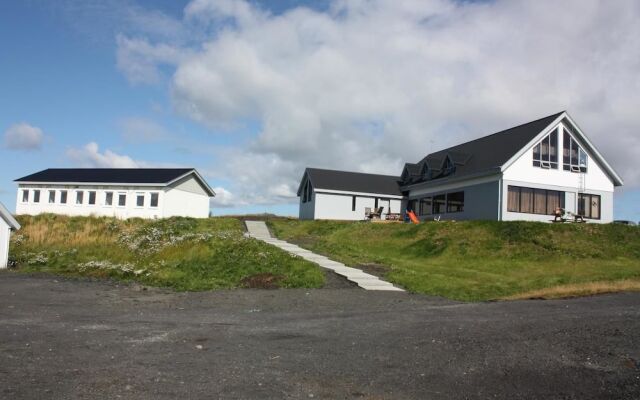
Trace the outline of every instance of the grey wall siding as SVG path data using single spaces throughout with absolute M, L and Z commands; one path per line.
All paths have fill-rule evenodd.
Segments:
M 311 200 L 305 203 L 302 202 L 303 196 L 302 198 L 302 194 L 299 199 L 299 219 L 304 220 L 313 220 L 315 216 L 315 212 L 316 196 L 315 191 L 312 191 L 312 196 Z
M 460 212 L 421 216 L 420 218 L 426 220 L 436 218 L 440 216 L 440 220 L 494 220 L 498 219 L 499 185 L 499 180 L 466 186 L 461 186 L 444 190 L 439 190 L 435 189 L 427 193 L 422 193 L 418 196 L 413 195 L 409 195 L 410 200 L 446 193 L 451 193 L 460 191 L 464 191 L 464 211 Z M 406 202 L 403 202 L 403 212 L 406 208 Z
M 553 220 L 553 216 L 536 214 L 521 213 L 511 212 L 507 211 L 508 187 L 509 185 L 525 187 L 561 191 L 565 192 L 565 201 L 570 198 L 575 204 L 565 204 L 565 209 L 570 210 L 577 210 L 577 205 L 578 193 L 576 187 L 568 187 L 553 185 L 547 185 L 509 180 L 503 180 L 502 220 L 523 220 L 547 222 Z M 601 217 L 599 220 L 593 219 L 588 219 L 588 223 L 609 223 L 613 221 L 613 192 L 606 191 L 592 190 L 586 189 L 585 193 L 593 194 L 601 196 Z M 567 196 L 570 193 L 574 194 Z

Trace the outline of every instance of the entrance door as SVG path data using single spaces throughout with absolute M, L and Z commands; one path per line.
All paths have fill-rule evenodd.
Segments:
M 576 194 L 573 192 L 565 192 L 565 210 L 569 212 L 576 213 Z

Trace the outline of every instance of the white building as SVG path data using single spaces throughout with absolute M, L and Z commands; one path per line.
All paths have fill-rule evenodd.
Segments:
M 403 195 L 403 212 L 408 209 L 413 210 L 422 219 L 474 219 L 552 221 L 556 208 L 562 208 L 569 212 L 583 216 L 589 222 L 607 223 L 613 221 L 613 198 L 614 188 L 623 184 L 622 180 L 569 115 L 565 111 L 544 118 L 430 154 L 415 164 L 407 163 L 399 179 L 398 189 Z M 323 218 L 342 219 L 345 205 L 324 212 Z M 302 212 L 303 207 L 301 201 L 301 218 L 315 218 L 310 214 Z
M 47 169 L 16 180 L 18 187 L 16 206 L 16 214 L 36 215 L 43 213 L 50 213 L 74 216 L 107 216 L 121 218 L 166 218 L 174 216 L 205 218 L 209 216 L 210 208 L 210 198 L 215 196 L 214 191 L 195 169 L 139 168 L 134 169 L 116 168 L 108 169 Z
M 399 177 L 310 168 L 306 168 L 298 192 L 300 199 L 299 219 L 364 220 L 366 217 L 366 209 L 372 210 L 383 207 L 381 218 L 385 219 L 390 214 L 399 214 L 401 210 L 401 202 L 403 197 L 398 185 Z
M 20 225 L 11 214 L 4 206 L 1 202 L 0 205 L 0 269 L 7 268 L 8 262 L 9 248 L 11 231 L 20 229 Z

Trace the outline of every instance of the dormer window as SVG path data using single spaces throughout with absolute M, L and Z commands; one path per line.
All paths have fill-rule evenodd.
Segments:
M 558 128 L 556 128 L 539 143 L 533 147 L 533 166 L 548 169 L 558 169 Z
M 563 138 L 563 168 L 565 171 L 578 172 L 587 172 L 588 158 L 587 154 L 565 128 Z
M 431 178 L 431 172 L 426 162 L 423 165 L 421 173 L 422 178 L 427 180 Z
M 444 162 L 442 171 L 444 176 L 449 175 L 454 172 L 455 168 L 455 166 L 450 157 L 447 156 Z

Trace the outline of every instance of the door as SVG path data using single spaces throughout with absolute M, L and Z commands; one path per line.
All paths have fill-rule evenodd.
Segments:
M 565 192 L 565 210 L 569 212 L 576 213 L 576 193 L 572 192 Z

